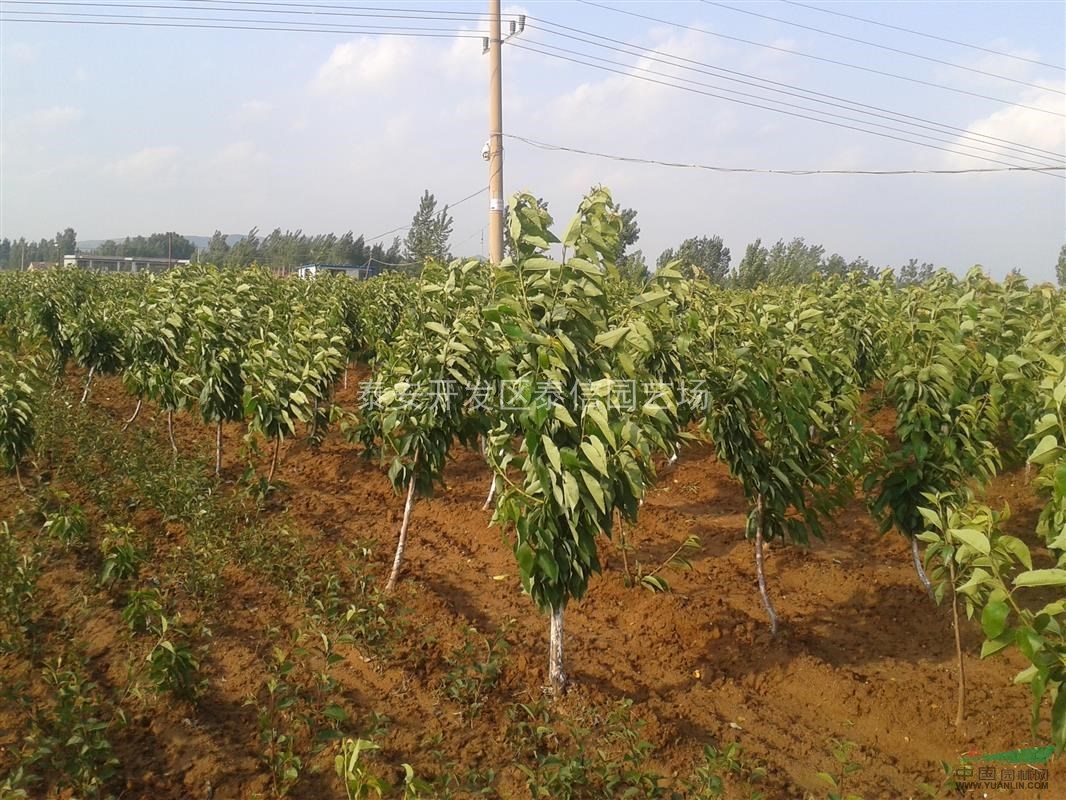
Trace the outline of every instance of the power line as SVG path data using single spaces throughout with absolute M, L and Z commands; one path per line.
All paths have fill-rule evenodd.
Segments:
M 973 49 L 995 55 L 1051 68 L 1062 71 L 1066 71 L 1066 67 L 1020 56 L 1005 52 L 913 29 L 895 25 L 855 15 L 828 9 L 793 0 L 781 0 L 785 3 L 823 13 L 846 18 L 939 41 Z
M 444 205 L 444 209 L 452 209 L 487 191 L 489 187 L 487 185 L 453 203 Z M 365 239 L 364 241 L 369 242 L 375 241 L 383 238 L 387 236 L 411 228 L 411 223 L 394 228 L 376 236 Z
M 1066 96 L 1064 91 L 994 73 L 929 56 L 858 38 L 741 8 L 712 0 L 700 0 L 705 4 L 803 29 L 868 46 L 970 72 Z
M 648 82 L 744 105 L 763 109 L 832 126 L 861 132 L 885 138 L 986 161 L 1004 166 L 1014 167 L 1018 165 L 984 156 L 979 156 L 940 146 L 917 141 L 899 136 L 870 130 L 865 128 L 824 119 L 725 96 L 695 88 L 634 74 L 630 72 L 580 60 L 567 56 L 536 49 L 523 44 L 512 44 L 513 46 L 543 55 Z
M 1002 157 L 1044 166 L 1048 165 L 1046 158 L 1041 159 L 1030 154 L 1005 156 L 998 150 L 957 141 L 958 137 L 946 139 L 894 126 L 798 104 L 727 88 L 609 59 L 536 41 L 534 44 L 557 51 L 641 72 L 714 90 L 775 104 L 770 110 L 780 110 L 776 107 L 792 108 L 832 118 L 839 119 L 905 134 L 909 136 L 925 139 Z
M 143 10 L 179 10 L 187 12 L 197 12 L 230 11 L 249 15 L 268 14 L 291 16 L 322 16 L 397 19 L 428 21 L 480 22 L 486 19 L 485 15 L 474 15 L 470 12 L 439 11 L 435 12 L 400 9 L 390 10 L 366 7 L 370 10 L 339 10 L 345 7 L 323 6 L 318 8 L 335 10 L 313 10 L 316 6 L 307 6 L 291 3 L 267 3 L 248 0 L 193 0 L 180 4 L 167 3 L 79 2 L 64 2 L 60 0 L 4 0 L 5 5 L 50 6 L 85 8 L 117 8 Z M 299 10 L 257 8 L 263 5 L 274 5 L 291 6 Z M 51 13 L 85 17 L 86 13 L 72 12 L 51 12 Z M 28 13 L 43 14 L 49 12 L 32 12 L 25 9 L 11 9 L 17 13 Z M 274 22 L 269 19 L 260 20 L 250 16 L 248 22 Z M 110 14 L 95 13 L 89 16 L 114 16 Z M 282 23 L 291 20 L 277 20 Z M 257 6 L 252 9 L 245 6 Z
M 279 25 L 250 25 L 162 22 L 158 23 L 117 20 L 14 18 L 3 16 L 0 20 L 7 23 L 61 24 L 157 28 L 197 29 L 314 33 L 377 36 L 394 36 L 416 38 L 461 38 L 480 39 L 484 37 L 479 33 L 461 30 L 449 33 L 431 33 L 405 30 L 400 28 L 390 31 L 357 28 L 341 29 L 303 28 Z M 0 14 L 11 13 L 0 11 Z
M 271 2 L 264 0 L 192 0 L 192 2 L 209 3 L 221 3 L 256 6 L 291 7 L 317 9 L 336 9 L 362 11 L 380 11 L 384 12 L 397 11 L 421 14 L 433 14 L 442 13 L 483 18 L 487 19 L 488 15 L 483 12 L 452 10 L 441 12 L 435 9 L 423 9 L 401 8 L 386 6 L 373 6 L 351 5 L 344 3 L 321 4 L 311 3 L 283 2 L 285 1 Z M 504 14 L 503 17 L 518 16 L 515 14 Z
M 1013 102 L 1005 99 L 947 85 L 864 66 L 804 52 L 742 38 L 700 27 L 676 22 L 598 3 L 591 0 L 576 0 L 579 2 L 613 12 L 725 39 L 849 68 L 943 90 L 1061 117 L 1066 115 L 1029 105 Z
M 192 4 L 208 5 L 245 6 L 257 7 L 248 12 L 290 14 L 304 13 L 349 16 L 412 15 L 416 18 L 441 15 L 487 19 L 487 15 L 482 12 L 470 12 L 458 10 L 415 9 L 409 8 L 285 2 L 267 2 L 263 0 L 189 0 L 179 5 L 159 5 L 142 2 L 93 2 L 69 0 L 4 0 L 10 4 L 88 7 L 156 8 L 180 8 L 190 7 L 194 10 L 206 10 Z M 280 10 L 275 9 L 299 9 L 298 11 Z M 275 8 L 262 8 L 266 6 Z
M 942 175 L 1021 172 L 1051 173 L 1055 171 L 1066 170 L 1066 167 L 1010 167 L 943 169 L 903 169 L 881 170 L 831 169 L 782 169 L 727 167 L 694 163 L 674 162 L 643 158 L 615 155 L 594 151 L 542 142 L 513 134 L 505 134 L 505 136 L 543 150 L 565 152 L 623 162 L 677 168 L 702 170 L 723 173 L 748 173 L 798 176 L 821 175 Z
M 998 143 L 1001 149 L 1018 151 L 1028 155 L 1034 154 L 1051 156 L 1060 160 L 1064 158 L 1063 154 L 976 132 L 928 119 L 773 80 L 683 57 L 540 19 L 527 23 L 527 29 L 535 29 L 547 35 L 556 36 L 691 71 L 813 102 L 940 132 L 953 132 L 960 138 L 975 140 L 983 144 Z M 578 36 L 544 28 L 543 25 L 583 34 Z M 776 87 L 796 90 L 790 92 Z M 601 43 L 610 42 L 621 47 Z M 817 98 L 829 98 L 832 102 Z M 664 56 L 667 60 L 655 56 Z
M 36 17 L 69 16 L 78 17 L 78 20 L 51 20 L 76 22 L 85 17 L 109 19 L 129 20 L 133 19 L 148 20 L 196 22 L 230 23 L 258 22 L 258 20 L 248 20 L 240 18 L 213 16 L 205 17 L 182 15 L 149 15 L 77 12 L 63 11 L 19 11 L 18 13 L 32 15 Z M 453 29 L 419 26 L 379 25 L 361 22 L 358 27 L 372 31 L 415 31 L 439 33 L 453 33 Z M 337 23 L 295 21 L 291 24 L 301 26 L 299 30 L 346 33 L 351 26 Z

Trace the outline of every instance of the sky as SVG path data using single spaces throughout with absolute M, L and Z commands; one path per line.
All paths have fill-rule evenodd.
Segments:
M 139 0 L 155 9 L 2 2 L 0 22 L 0 236 L 40 239 L 70 225 L 84 241 L 172 230 L 191 236 L 275 229 L 376 235 L 409 223 L 424 189 L 451 204 L 486 186 L 488 62 L 477 34 L 488 29 L 482 21 L 403 20 L 402 24 L 474 32 L 473 38 L 402 38 L 330 32 L 224 30 L 14 22 L 20 11 L 62 11 L 249 19 L 251 11 L 351 11 L 356 1 L 276 4 L 174 0 Z M 999 167 L 975 156 L 1024 165 L 1019 152 L 999 150 L 999 139 L 1062 154 L 1066 151 L 1066 77 L 1064 71 L 781 2 L 604 2 L 615 9 L 569 0 L 508 5 L 504 14 L 527 13 L 527 28 L 504 47 L 504 132 L 564 147 L 651 160 L 758 169 L 933 170 Z M 512 138 L 505 141 L 505 192 L 527 190 L 547 200 L 561 230 L 590 186 L 607 185 L 620 205 L 638 210 L 639 247 L 650 261 L 688 236 L 720 235 L 738 261 L 749 241 L 805 238 L 849 259 L 862 256 L 876 266 L 899 266 L 912 257 L 961 272 L 977 263 L 998 278 L 1015 267 L 1034 280 L 1052 280 L 1059 248 L 1066 242 L 1066 179 L 1032 172 L 882 176 L 725 173 L 640 164 L 540 149 Z M 1066 2 L 824 2 L 810 4 L 1054 65 L 1066 63 Z M 712 66 L 950 126 L 953 130 L 908 129 L 940 150 L 728 101 L 723 96 L 780 108 L 783 101 L 854 117 L 852 112 L 733 83 L 709 72 Z M 469 256 L 486 253 L 487 191 L 454 207 L 453 253 Z M 486 2 L 375 0 L 376 7 L 482 13 Z M 549 46 L 579 51 L 621 63 L 609 72 L 523 49 Z M 588 33 L 646 48 L 631 56 L 556 35 L 559 31 L 588 40 Z M 881 49 L 754 15 L 762 14 L 879 44 Z M 298 18 L 354 27 L 353 18 L 305 14 Z M 694 70 L 663 65 L 662 52 Z M 762 100 L 727 95 L 723 89 L 761 95 Z M 686 84 L 688 91 L 638 78 Z M 960 151 L 967 144 L 996 152 Z M 906 81 L 867 70 L 907 75 Z

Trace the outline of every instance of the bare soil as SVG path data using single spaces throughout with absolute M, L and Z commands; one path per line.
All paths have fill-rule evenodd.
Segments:
M 768 767 L 767 798 L 827 795 L 815 772 L 833 768 L 826 741 L 833 737 L 854 741 L 861 768 L 848 789 L 869 798 L 912 798 L 920 781 L 939 782 L 940 761 L 956 762 L 963 753 L 1001 751 L 1047 743 L 1029 732 L 1029 693 L 1011 680 L 1024 663 L 1011 655 L 980 661 L 981 630 L 970 622 L 963 637 L 970 694 L 965 729 L 953 726 L 955 687 L 954 652 L 948 612 L 933 606 L 917 582 L 905 541 L 897 534 L 881 535 L 860 501 L 845 509 L 809 549 L 771 545 L 767 562 L 770 589 L 782 627 L 772 638 L 757 592 L 751 546 L 744 538 L 746 504 L 740 489 L 706 446 L 688 449 L 643 505 L 639 526 L 626 532 L 636 551 L 628 557 L 654 569 L 689 535 L 700 537 L 690 571 L 665 570 L 672 592 L 661 595 L 626 585 L 617 543 L 604 543 L 604 573 L 594 578 L 587 596 L 566 609 L 566 661 L 574 686 L 557 704 L 563 714 L 580 715 L 630 697 L 655 748 L 654 764 L 665 775 L 688 775 L 705 744 L 736 741 Z M 499 797 L 529 796 L 508 742 L 507 704 L 542 698 L 546 679 L 548 624 L 520 589 L 507 532 L 489 524 L 491 512 L 481 511 L 490 475 L 477 453 L 460 449 L 446 474 L 447 489 L 415 505 L 399 602 L 407 609 L 408 631 L 392 657 L 369 657 L 350 647 L 335 672 L 344 701 L 355 715 L 386 714 L 390 719 L 379 764 L 413 763 L 421 772 L 432 772 L 423 737 L 438 733 L 457 768 L 496 769 Z M 267 773 L 260 760 L 255 709 L 244 703 L 262 687 L 272 644 L 301 623 L 307 598 L 293 598 L 237 564 L 229 564 L 203 665 L 208 687 L 198 701 L 156 704 L 113 736 L 121 766 L 120 796 L 163 798 L 248 798 L 270 794 Z M 277 478 L 285 483 L 267 514 L 296 533 L 314 558 L 339 559 L 357 542 L 372 545 L 370 570 L 384 582 L 403 507 L 380 467 L 335 431 L 316 449 L 299 440 L 284 443 Z M 73 631 L 102 687 L 122 687 L 132 651 L 116 605 L 85 579 L 86 566 L 70 556 L 51 562 L 39 585 L 47 620 L 76 619 Z M 503 679 L 480 717 L 466 719 L 441 694 L 441 655 L 460 645 L 465 627 L 490 635 L 511 621 Z M 1014 531 L 1030 540 L 1039 505 L 1020 470 L 1003 473 L 990 488 L 989 501 L 1010 504 Z M 117 421 L 128 419 L 134 405 L 116 379 L 97 380 L 88 402 Z M 292 790 L 295 797 L 318 798 L 344 796 L 327 755 Z M 177 420 L 181 451 L 202 453 L 209 470 L 213 432 L 186 415 Z M 1066 798 L 1066 771 L 1058 760 L 1046 791 L 990 791 L 986 796 Z M 226 480 L 236 481 L 245 466 L 237 461 L 243 431 L 225 426 Z M 148 510 L 136 518 L 164 542 L 180 541 L 173 525 Z M 26 505 L 10 476 L 0 476 L 0 516 Z M 0 655 L 0 679 L 11 684 L 30 673 L 25 663 Z M 166 447 L 165 419 L 148 406 L 134 425 L 159 430 L 159 447 Z M 0 703 L 0 731 L 16 728 L 12 705 Z M 353 405 L 359 380 L 353 380 L 338 402 Z M 91 499 L 69 484 L 63 488 L 91 508 Z M 13 738 L 0 733 L 0 747 L 14 747 Z M 874 421 L 880 429 L 889 423 L 883 412 Z

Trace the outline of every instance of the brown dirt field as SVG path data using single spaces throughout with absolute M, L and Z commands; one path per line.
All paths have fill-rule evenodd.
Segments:
M 567 714 L 580 715 L 630 697 L 656 750 L 653 763 L 666 775 L 687 775 L 705 743 L 736 741 L 768 767 L 767 798 L 827 795 L 815 772 L 831 767 L 826 741 L 832 736 L 856 742 L 855 759 L 864 765 L 849 788 L 868 799 L 915 797 L 919 781 L 939 781 L 939 761 L 955 762 L 965 751 L 993 752 L 1046 743 L 1030 734 L 1028 692 L 1010 682 L 1023 663 L 1014 657 L 977 658 L 983 636 L 974 624 L 964 634 L 969 685 L 968 718 L 963 732 L 954 728 L 954 655 L 948 614 L 932 606 L 916 581 L 905 542 L 896 533 L 881 537 L 863 506 L 856 501 L 827 526 L 827 539 L 806 549 L 772 546 L 767 563 L 770 589 L 782 622 L 779 634 L 772 638 L 757 593 L 751 547 L 743 538 L 746 509 L 743 495 L 707 447 L 689 449 L 648 498 L 630 538 L 638 561 L 657 566 L 691 533 L 702 541 L 690 572 L 666 571 L 673 591 L 664 595 L 624 586 L 620 552 L 614 543 L 604 544 L 605 573 L 593 579 L 587 596 L 567 609 L 567 665 L 575 685 L 558 706 Z M 458 766 L 496 769 L 499 797 L 529 796 L 506 742 L 505 704 L 539 699 L 546 676 L 547 621 L 521 592 L 508 538 L 481 508 L 490 475 L 477 453 L 461 449 L 446 473 L 447 489 L 414 507 L 406 566 L 399 595 L 412 623 L 394 658 L 366 658 L 350 647 L 335 674 L 350 708 L 390 716 L 381 764 L 426 763 L 423 735 L 441 732 L 445 749 Z M 173 702 L 137 717 L 114 738 L 127 798 L 249 798 L 268 792 L 267 774 L 257 758 L 255 710 L 243 704 L 262 685 L 272 626 L 292 631 L 303 615 L 302 602 L 230 563 L 203 667 L 210 685 L 196 704 Z M 277 478 L 287 485 L 267 512 L 296 532 L 315 558 L 339 558 L 344 545 L 372 542 L 372 571 L 384 581 L 403 507 L 377 463 L 362 458 L 357 447 L 333 431 L 317 451 L 297 440 L 284 445 Z M 72 613 L 98 683 L 121 687 L 130 650 L 117 607 L 98 589 L 78 611 L 76 586 L 85 567 L 71 556 L 50 565 L 40 584 L 50 619 Z M 487 712 L 472 720 L 459 719 L 454 705 L 440 698 L 441 654 L 455 649 L 466 626 L 492 633 L 509 621 L 510 656 Z M 1010 502 L 1016 532 L 1030 531 L 1040 507 L 1018 471 L 999 476 L 988 493 L 991 503 Z M 97 381 L 89 403 L 119 421 L 128 417 L 134 406 L 115 379 Z M 326 757 L 292 791 L 297 798 L 344 796 Z M 185 416 L 176 427 L 182 452 L 209 452 L 213 432 Z M 1051 766 L 1050 790 L 983 795 L 1040 798 L 1066 797 L 1066 773 L 1061 760 Z M 237 478 L 240 430 L 226 426 L 226 478 Z M 12 477 L 0 478 L 0 518 L 7 518 L 20 503 Z M 180 539 L 157 514 L 143 509 L 137 519 L 172 545 Z M 136 425 L 160 430 L 160 446 L 166 446 L 162 419 L 147 407 Z M 0 655 L 0 675 L 12 682 L 26 668 Z M 359 380 L 353 380 L 338 402 L 353 405 Z M 0 747 L 13 744 L 0 732 Z

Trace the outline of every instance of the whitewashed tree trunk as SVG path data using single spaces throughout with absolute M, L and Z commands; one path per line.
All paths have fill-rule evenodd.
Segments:
M 482 507 L 482 510 L 487 510 L 491 508 L 494 497 L 496 487 L 495 480 L 495 475 L 490 481 L 490 488 L 486 499 Z
M 409 482 L 406 502 L 397 547 L 391 572 L 385 588 L 385 592 L 390 592 L 394 589 L 402 567 L 407 540 L 407 536 L 409 523 L 414 501 L 415 483 L 415 475 L 413 471 Z
M 216 477 L 220 476 L 222 460 L 222 424 L 221 420 L 216 423 L 216 449 L 215 472 Z
M 174 412 L 170 409 L 167 413 L 167 427 L 169 440 L 172 448 L 173 454 L 176 456 L 178 452 L 176 441 L 174 435 L 174 427 L 173 423 L 174 419 Z
M 83 391 L 80 402 L 83 405 L 86 401 L 89 393 L 95 370 L 95 367 L 91 367 L 88 373 L 87 379 Z
M 551 690 L 555 696 L 560 696 L 566 691 L 567 679 L 564 667 L 564 640 L 563 607 L 552 609 L 550 620 L 549 665 L 549 678 Z
M 910 537 L 911 552 L 914 566 L 919 580 L 930 598 L 935 600 L 935 597 L 932 585 L 924 569 L 920 555 L 918 541 L 916 537 Z
M 136 419 L 140 412 L 142 407 L 143 399 L 139 398 L 137 402 L 133 413 L 129 419 L 127 420 L 122 429 L 123 431 L 127 430 L 130 426 Z
M 282 439 L 280 435 L 278 435 L 275 440 L 267 481 L 268 483 L 272 482 L 278 462 Z
M 966 693 L 966 681 L 965 668 L 962 650 L 959 622 L 958 602 L 956 588 L 955 560 L 951 557 L 948 561 L 952 595 L 952 621 L 957 664 L 957 702 L 955 724 L 957 728 L 962 728 L 964 720 Z
M 776 635 L 778 624 L 778 617 L 768 594 L 764 566 L 764 554 L 763 550 L 764 544 L 763 500 L 760 496 L 757 507 L 758 515 L 755 543 L 755 557 L 758 583 L 761 599 L 770 621 L 772 635 Z

